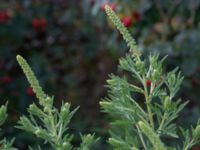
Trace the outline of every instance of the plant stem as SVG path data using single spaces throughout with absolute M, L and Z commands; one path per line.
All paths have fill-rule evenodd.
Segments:
M 163 126 L 165 120 L 166 114 L 165 112 L 162 119 L 162 120 L 158 129 L 159 130 L 161 130 Z
M 150 123 L 153 129 L 154 129 L 154 125 L 153 116 L 149 103 L 150 105 L 150 98 L 148 92 L 147 85 L 146 84 L 146 80 L 143 76 L 143 82 L 144 90 L 144 94 L 147 107 L 148 114 Z
M 142 143 L 145 150 L 147 150 L 146 144 L 145 143 L 141 132 L 138 126 L 136 125 L 137 130 Z
M 57 145 L 61 146 L 59 145 L 61 145 L 60 140 L 60 138 L 58 137 L 55 123 L 52 111 L 51 109 L 49 112 L 48 111 L 50 118 L 51 116 L 50 120 L 51 126 L 51 130 L 54 137 L 55 135 L 55 139 L 52 139 L 52 141 L 54 145 L 53 145 L 55 148 L 56 150 L 57 148 L 56 144 Z

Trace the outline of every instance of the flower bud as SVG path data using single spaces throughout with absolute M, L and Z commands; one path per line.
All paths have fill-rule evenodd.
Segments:
M 69 103 L 65 103 L 61 108 L 61 110 L 60 115 L 63 121 L 65 121 L 69 115 L 70 104 Z
M 49 107 L 45 106 L 44 108 L 44 112 L 49 112 Z
M 153 76 L 153 80 L 155 80 L 155 81 L 159 79 L 160 77 L 160 71 L 158 69 L 154 69 L 153 71 L 153 75 L 151 76 Z
M 136 61 L 136 64 L 135 65 L 137 69 L 141 72 L 144 72 L 144 62 L 142 61 Z
M 170 97 L 168 95 L 166 98 L 165 96 L 164 105 L 163 103 L 164 110 L 167 110 L 171 103 Z
M 47 106 L 51 108 L 53 104 L 53 98 L 52 98 L 48 96 L 47 96 L 44 101 L 45 102 L 45 106 Z
M 31 114 L 36 116 L 45 117 L 45 115 L 40 108 L 33 103 L 33 104 L 30 105 L 28 109 L 28 110 Z

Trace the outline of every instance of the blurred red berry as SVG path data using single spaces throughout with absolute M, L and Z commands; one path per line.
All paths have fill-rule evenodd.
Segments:
M 40 19 L 36 18 L 32 20 L 32 25 L 33 27 L 36 31 L 41 30 L 45 30 L 47 25 L 47 22 L 45 18 Z
M 128 28 L 129 27 L 131 27 L 133 22 L 131 17 L 129 16 L 127 16 L 121 19 L 121 20 L 124 25 L 124 26 Z
M 34 94 L 33 89 L 30 87 L 29 86 L 26 90 L 27 95 L 29 96 L 33 96 Z
M 33 19 L 32 21 L 32 25 L 35 30 L 38 30 L 40 27 L 40 23 L 39 19 Z
M 149 80 L 147 80 L 146 83 L 147 86 L 151 86 L 151 81 Z
M 139 12 L 135 11 L 134 13 L 133 11 L 133 17 L 134 17 L 136 21 L 140 21 L 141 19 L 141 14 Z
M 105 6 L 108 5 L 114 12 L 116 10 L 117 6 L 115 3 L 110 3 L 106 2 L 108 3 L 103 3 L 101 6 L 101 10 L 104 11 L 105 11 Z
M 12 78 L 9 76 L 8 75 L 1 77 L 1 79 L 2 83 L 6 84 L 10 84 L 12 82 Z
M 2 11 L 4 10 L 0 11 L 0 21 L 1 25 L 2 23 L 6 23 L 8 21 L 10 17 L 7 11 Z

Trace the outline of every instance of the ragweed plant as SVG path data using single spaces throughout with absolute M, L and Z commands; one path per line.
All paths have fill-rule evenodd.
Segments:
M 130 76 L 120 77 L 112 74 L 107 82 L 109 90 L 107 98 L 103 99 L 100 103 L 103 111 L 109 114 L 112 119 L 109 142 L 112 145 L 113 149 L 120 150 L 188 150 L 200 142 L 200 123 L 190 129 L 183 129 L 175 124 L 175 120 L 179 115 L 180 111 L 186 106 L 188 102 L 182 102 L 182 100 L 176 96 L 181 84 L 183 78 L 178 68 L 166 73 L 163 68 L 163 63 L 167 57 L 160 59 L 159 55 L 155 54 L 151 54 L 148 59 L 143 59 L 142 54 L 137 46 L 135 41 L 114 12 L 108 5 L 105 9 L 108 16 L 120 32 L 130 49 L 130 51 L 125 58 L 121 58 L 119 62 L 119 68 L 124 71 L 130 74 Z M 60 109 L 56 108 L 53 104 L 54 98 L 47 95 L 43 90 L 30 67 L 24 58 L 18 55 L 17 60 L 26 76 L 38 100 L 38 102 L 31 104 L 28 108 L 28 116 L 21 116 L 16 127 L 30 133 L 39 138 L 43 139 L 45 144 L 49 144 L 54 150 L 89 150 L 96 141 L 93 134 L 81 135 L 82 143 L 81 141 L 80 146 L 75 148 L 71 143 L 74 136 L 68 133 L 68 125 L 71 119 L 78 108 L 70 111 L 70 104 L 63 102 Z M 5 139 L 0 141 L 0 150 L 15 150 L 12 145 L 14 140 L 9 142 Z M 0 125 L 2 125 L 6 119 L 7 115 L 7 105 L 0 106 Z M 182 143 L 176 146 L 175 142 L 167 142 L 170 141 L 176 141 Z M 135 95 L 140 95 L 140 100 L 136 100 Z M 134 78 L 136 82 L 130 82 Z M 41 150 L 40 145 L 37 149 Z
M 61 108 L 57 109 L 53 104 L 53 97 L 48 96 L 43 90 L 39 83 L 30 67 L 24 58 L 18 55 L 17 60 L 26 76 L 38 100 L 38 103 L 33 103 L 29 106 L 28 110 L 29 116 L 21 116 L 16 127 L 17 128 L 25 131 L 30 133 L 39 138 L 43 139 L 45 144 L 49 144 L 54 150 L 89 150 L 92 146 L 98 139 L 95 139 L 94 134 L 81 135 L 81 142 L 79 147 L 74 148 L 71 142 L 74 136 L 67 133 L 69 123 L 75 112 L 77 111 L 78 107 L 71 111 L 70 110 L 70 104 L 66 102 L 65 104 L 63 101 Z M 14 141 L 14 138 L 10 141 L 4 139 L 0 141 L 0 149 L 3 150 L 18 150 L 12 146 Z M 7 117 L 7 104 L 0 107 L 0 127 L 4 123 Z M 38 149 L 41 150 L 41 146 L 38 146 Z M 28 149 L 33 150 L 31 147 Z
M 105 11 L 109 18 L 117 28 L 122 35 L 127 44 L 130 49 L 130 51 L 125 58 L 121 58 L 119 62 L 119 68 L 130 74 L 129 78 L 127 77 L 120 77 L 116 75 L 110 75 L 110 79 L 107 80 L 109 90 L 107 98 L 103 99 L 100 103 L 103 112 L 108 113 L 112 119 L 109 142 L 115 150 L 189 150 L 200 141 L 200 125 L 198 125 L 194 128 L 184 130 L 184 129 L 176 125 L 174 121 L 178 117 L 181 110 L 185 107 L 188 102 L 182 102 L 181 99 L 176 97 L 176 94 L 180 87 L 183 78 L 178 68 L 166 73 L 163 68 L 163 63 L 166 58 L 160 59 L 158 54 L 151 54 L 147 60 L 142 58 L 141 52 L 138 48 L 135 41 L 115 13 L 109 6 L 105 6 Z M 141 100 L 136 100 L 134 97 L 135 94 L 142 95 L 139 97 L 144 99 L 144 105 L 141 105 Z M 170 139 L 172 140 L 181 142 L 181 145 L 170 144 Z M 131 77 L 138 81 L 137 83 L 131 82 Z
M 29 106 L 28 110 L 29 116 L 23 116 L 19 118 L 18 124 L 16 127 L 32 134 L 39 138 L 43 139 L 45 143 L 47 143 L 55 150 L 69 150 L 73 149 L 82 150 L 88 150 L 90 149 L 92 145 L 96 140 L 93 133 L 93 135 L 90 134 L 81 136 L 82 142 L 79 148 L 74 148 L 71 143 L 73 137 L 74 136 L 67 133 L 68 127 L 68 125 L 72 117 L 77 110 L 79 108 L 77 108 L 72 111 L 70 111 L 70 104 L 66 102 L 65 104 L 64 101 L 60 109 L 57 109 L 53 104 L 53 97 L 48 96 L 43 90 L 40 85 L 33 72 L 28 64 L 25 59 L 18 55 L 17 60 L 26 76 L 33 90 L 36 95 L 39 104 L 34 103 Z

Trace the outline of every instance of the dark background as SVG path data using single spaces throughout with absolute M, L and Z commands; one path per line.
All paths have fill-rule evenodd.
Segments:
M 109 125 L 109 119 L 100 110 L 99 103 L 100 99 L 106 96 L 106 90 L 105 86 L 109 73 L 117 73 L 118 58 L 123 57 L 128 50 L 126 44 L 111 23 L 107 19 L 103 7 L 107 3 L 116 11 L 124 24 L 135 38 L 145 57 L 151 52 L 159 52 L 161 56 L 168 55 L 166 63 L 166 70 L 170 70 L 179 65 L 185 77 L 179 96 L 184 100 L 190 100 L 189 104 L 182 113 L 178 121 L 185 127 L 187 127 L 195 123 L 199 117 L 200 89 L 200 0 L 115 0 L 111 1 L 101 0 L 0 0 L 0 94 L 1 104 L 9 102 L 8 109 L 9 117 L 6 123 L 3 127 L 3 135 L 9 138 L 15 136 L 16 138 L 15 146 L 21 149 L 27 149 L 27 144 L 34 145 L 40 143 L 40 140 L 36 141 L 35 138 L 28 134 L 13 128 L 20 116 L 27 113 L 26 108 L 35 100 L 35 96 L 26 80 L 24 75 L 18 65 L 15 58 L 17 54 L 22 55 L 28 61 L 39 80 L 42 86 L 47 93 L 55 96 L 55 105 L 59 108 L 62 100 L 70 102 L 73 108 L 80 105 L 79 111 L 72 120 L 69 132 L 75 133 L 74 145 L 78 145 L 79 141 L 79 132 L 86 133 L 95 132 L 97 136 L 101 136 L 101 140 L 97 144 L 97 149 L 105 149 L 108 135 Z

